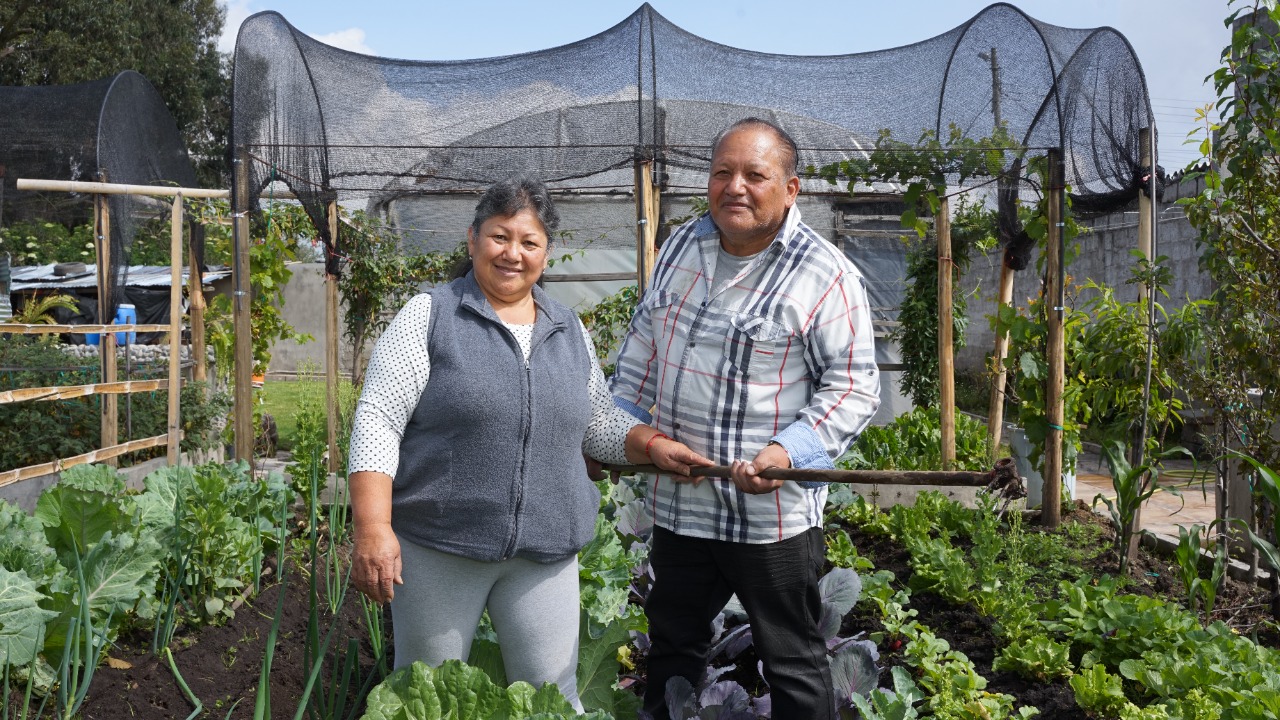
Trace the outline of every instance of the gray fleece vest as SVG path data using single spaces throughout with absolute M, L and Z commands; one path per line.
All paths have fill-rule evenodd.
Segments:
M 398 471 L 393 486 L 392 528 L 403 537 L 422 546 L 482 561 L 495 561 L 517 557 L 547 563 L 573 555 L 592 538 L 600 495 L 586 473 L 581 447 L 591 413 L 588 392 L 591 364 L 575 314 L 534 287 L 537 315 L 528 363 L 512 333 L 504 327 L 471 274 L 433 290 L 429 332 L 430 378 L 403 434 Z

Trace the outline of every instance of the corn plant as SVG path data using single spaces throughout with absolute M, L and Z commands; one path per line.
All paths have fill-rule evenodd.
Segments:
M 1221 586 L 1227 563 L 1227 547 L 1223 544 L 1218 544 L 1209 578 L 1202 578 L 1200 570 L 1203 545 L 1206 539 L 1207 531 L 1205 526 L 1196 524 L 1188 528 L 1179 525 L 1179 538 L 1174 557 L 1187 600 L 1189 610 L 1195 614 L 1202 600 L 1206 618 L 1212 613 L 1217 594 Z M 1210 527 L 1220 523 L 1220 519 L 1213 522 Z
M 1104 453 L 1111 470 L 1113 488 L 1115 492 L 1114 501 L 1099 494 L 1095 497 L 1094 505 L 1100 500 L 1107 506 L 1112 525 L 1117 535 L 1117 552 L 1120 561 L 1119 572 L 1122 576 L 1128 573 L 1130 541 L 1138 530 L 1135 523 L 1140 506 L 1161 488 L 1158 482 L 1160 470 L 1159 461 L 1177 454 L 1191 455 L 1185 448 L 1176 447 L 1153 456 L 1153 461 L 1132 466 L 1127 457 L 1125 442 L 1114 440 L 1103 446 Z M 1166 491 L 1177 494 L 1176 488 L 1164 487 Z

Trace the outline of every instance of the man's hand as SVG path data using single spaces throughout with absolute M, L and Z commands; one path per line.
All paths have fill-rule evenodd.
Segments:
M 662 436 L 651 443 L 649 452 L 652 463 L 660 468 L 671 473 L 675 482 L 699 484 L 703 478 L 691 477 L 689 473 L 692 466 L 709 466 L 715 464 L 711 460 L 700 455 L 693 451 L 681 442 Z
M 731 466 L 732 480 L 737 488 L 749 494 L 766 494 L 776 490 L 782 486 L 783 481 L 760 478 L 758 473 L 769 468 L 791 468 L 791 461 L 784 447 L 778 444 L 768 444 L 751 461 L 735 460 Z
M 389 523 L 357 528 L 352 564 L 351 579 L 356 588 L 378 604 L 390 602 L 394 595 L 394 585 L 403 585 L 400 544 Z

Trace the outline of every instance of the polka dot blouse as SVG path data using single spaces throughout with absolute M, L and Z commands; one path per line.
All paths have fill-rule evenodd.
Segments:
M 403 433 L 431 375 L 427 333 L 431 308 L 431 295 L 422 293 L 412 298 L 397 315 L 377 342 L 368 367 L 361 396 L 356 409 L 350 451 L 349 472 L 376 471 L 395 478 Z M 635 418 L 615 405 L 597 360 L 593 343 L 584 326 L 578 323 L 591 360 L 592 368 L 588 391 L 591 405 L 592 419 L 583 443 L 583 453 L 610 464 L 626 464 L 624 444 L 627 431 L 636 424 Z M 528 360 L 534 326 L 507 324 Z

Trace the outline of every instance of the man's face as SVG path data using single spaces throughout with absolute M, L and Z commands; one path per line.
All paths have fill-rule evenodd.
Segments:
M 760 251 L 770 243 L 783 224 L 787 210 L 793 205 L 799 189 L 799 179 L 788 174 L 783 165 L 787 155 L 784 145 L 769 128 L 747 125 L 725 136 L 713 156 L 708 191 L 711 215 L 720 232 L 723 247 L 733 255 L 750 255 Z

